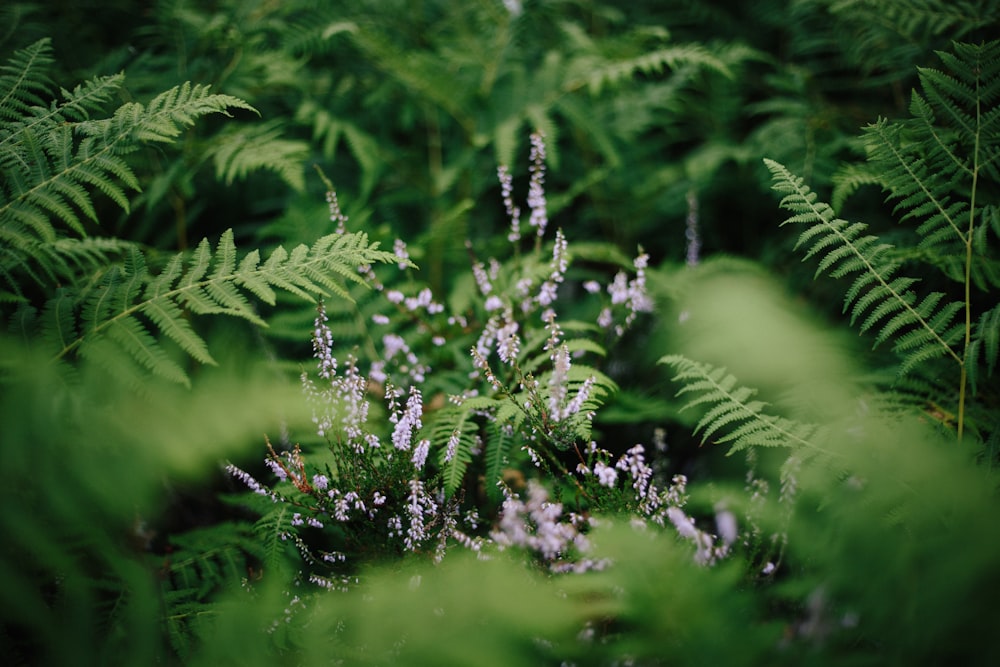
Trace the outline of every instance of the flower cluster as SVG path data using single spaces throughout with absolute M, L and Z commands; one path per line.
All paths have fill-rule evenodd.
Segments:
M 427 553 L 440 560 L 452 544 L 479 552 L 487 544 L 528 549 L 554 571 L 578 571 L 602 566 L 585 558 L 587 521 L 550 500 L 542 483 L 528 481 L 525 499 L 498 483 L 502 466 L 527 469 L 533 463 L 544 473 L 571 475 L 559 457 L 588 436 L 594 411 L 614 383 L 583 356 L 604 351 L 595 340 L 568 337 L 559 317 L 560 294 L 571 279 L 569 242 L 560 228 L 548 247 L 542 244 L 548 221 L 544 188 L 546 150 L 542 134 L 532 134 L 527 205 L 536 242 L 531 258 L 520 254 L 520 210 L 513 201 L 513 180 L 507 168 L 497 170 L 505 208 L 510 219 L 513 260 L 477 259 L 470 244 L 470 267 L 477 294 L 475 305 L 450 314 L 429 288 L 414 282 L 407 247 L 400 239 L 392 244 L 399 266 L 379 268 L 404 280 L 381 279 L 372 266 L 359 267 L 385 308 L 367 317 L 370 327 L 366 356 L 357 348 L 338 353 L 326 306 L 319 303 L 312 332 L 315 372 L 301 374 L 318 435 L 327 445 L 327 452 L 277 451 L 270 447 L 266 462 L 275 480 L 269 488 L 233 466 L 229 472 L 250 489 L 291 510 L 280 514 L 282 538 L 291 540 L 314 569 L 305 578 L 314 582 L 339 581 L 336 574 L 354 551 L 370 550 L 374 539 L 389 553 Z M 612 464 L 608 456 L 596 455 L 592 470 L 597 485 L 610 491 L 626 479 L 643 514 L 664 526 L 670 520 L 666 507 L 680 508 L 681 483 L 662 493 L 652 481 L 652 471 L 638 446 Z M 652 309 L 644 281 L 648 256 L 641 252 L 633 262 L 634 274 L 619 270 L 606 287 L 583 285 L 609 303 L 599 320 L 621 336 L 640 313 Z M 478 477 L 488 496 L 503 502 L 493 529 L 479 520 L 472 488 Z M 428 364 L 415 351 L 454 350 L 447 341 L 466 341 L 471 354 L 462 365 L 439 353 Z M 333 193 L 328 196 L 332 217 L 341 228 L 346 222 Z M 573 336 L 585 328 L 573 322 Z
M 523 548 L 532 553 L 553 572 L 581 572 L 606 567 L 607 561 L 590 559 L 583 556 L 591 548 L 583 530 L 589 527 L 591 521 L 577 514 L 564 515 L 562 504 L 550 501 L 546 489 L 539 483 L 533 480 L 527 484 L 527 498 L 523 500 L 520 496 L 505 489 L 505 497 L 496 528 L 490 534 L 491 539 L 501 550 L 512 547 Z
M 594 495 L 612 494 L 621 490 L 628 490 L 625 506 L 633 515 L 661 526 L 671 525 L 681 537 L 690 540 L 696 548 L 695 561 L 702 564 L 710 564 L 728 556 L 739 536 L 736 516 L 721 503 L 715 507 L 715 534 L 698 528 L 695 520 L 684 511 L 687 500 L 687 478 L 680 474 L 674 475 L 665 487 L 660 487 L 653 468 L 647 460 L 645 447 L 640 444 L 633 446 L 612 463 L 612 455 L 592 441 L 587 449 L 588 458 L 577 466 L 577 472 Z

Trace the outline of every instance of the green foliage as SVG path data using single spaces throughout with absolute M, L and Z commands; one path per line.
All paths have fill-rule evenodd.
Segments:
M 0 106 L 5 125 L 0 132 L 0 161 L 5 185 L 0 202 L 0 233 L 6 242 L 0 255 L 0 267 L 14 299 L 22 303 L 10 317 L 12 327 L 28 340 L 33 330 L 41 330 L 43 344 L 57 360 L 77 352 L 121 373 L 126 369 L 116 361 L 124 353 L 144 370 L 186 385 L 187 373 L 164 349 L 152 332 L 158 332 L 199 363 L 215 363 L 204 340 L 191 326 L 188 314 L 229 314 L 263 325 L 247 295 L 274 306 L 276 287 L 306 299 L 327 295 L 349 296 L 338 279 L 362 283 L 356 272 L 357 265 L 393 259 L 391 253 L 380 251 L 363 236 L 325 236 L 309 247 L 301 245 L 289 252 L 278 246 L 261 265 L 260 252 L 251 252 L 238 262 L 231 229 L 223 234 L 214 252 L 206 239 L 189 255 L 175 254 L 156 275 L 150 272 L 143 249 L 121 241 L 72 238 L 86 235 L 82 217 L 99 222 L 90 192 L 98 189 L 126 211 L 130 205 L 124 188 L 138 190 L 138 181 L 124 157 L 146 143 L 173 143 L 184 129 L 204 115 L 253 108 L 238 98 L 210 93 L 208 87 L 183 84 L 154 97 L 147 105 L 128 103 L 119 107 L 110 119 L 91 119 L 121 87 L 124 76 L 96 78 L 70 92 L 62 91 L 63 101 L 44 102 L 52 93 L 45 72 L 52 63 L 50 42 L 43 40 L 17 53 L 5 67 L 0 84 Z M 251 168 L 234 148 L 221 157 L 227 178 Z M 49 291 L 53 284 L 61 284 L 39 308 L 25 296 L 25 280 Z M 139 388 L 143 375 L 128 371 L 124 379 Z M 69 229 L 60 231 L 49 218 L 59 221 Z M 274 157 L 252 150 L 264 162 Z
M 174 552 L 151 554 L 164 505 L 163 490 L 166 478 L 182 484 L 202 484 L 216 459 L 237 453 L 245 442 L 284 419 L 291 423 L 307 423 L 297 388 L 281 382 L 248 360 L 243 377 L 205 377 L 189 391 L 148 379 L 142 396 L 107 382 L 105 372 L 83 362 L 71 377 L 31 350 L 5 337 L 0 339 L 3 360 L 0 405 L 4 426 L 3 449 L 11 478 L 0 491 L 5 509 L 0 518 L 6 539 L 2 551 L 2 629 L 0 643 L 12 664 L 88 664 L 154 662 L 166 651 L 167 641 L 178 647 L 191 641 L 190 625 L 211 612 L 207 602 L 221 591 L 236 588 L 247 572 L 245 566 L 261 549 L 244 529 L 222 527 L 181 536 L 168 535 Z
M 0 490 L 0 652 L 10 664 L 520 664 L 995 664 L 996 514 L 1000 324 L 995 240 L 1000 236 L 1000 45 L 995 40 L 997 0 L 769 0 L 759 3 L 399 0 L 159 2 L 142 9 L 115 0 L 97 5 L 7 3 L 0 10 L 0 138 L 0 445 L 8 475 Z M 513 228 L 508 192 L 530 180 L 528 206 L 563 225 L 555 240 Z M 816 271 L 811 282 L 775 225 L 768 174 Z M 528 128 L 544 133 L 547 151 L 497 186 L 495 166 L 524 164 Z M 838 304 L 874 347 L 859 351 L 842 333 Z M 279 433 L 260 465 L 261 433 Z
M 140 368 L 181 384 L 189 383 L 185 372 L 167 353 L 149 330 L 158 331 L 198 363 L 215 364 L 204 339 L 193 330 L 187 314 L 224 314 L 239 317 L 259 325 L 265 325 L 246 295 L 251 295 L 272 306 L 276 300 L 275 287 L 307 299 L 333 294 L 350 298 L 336 277 L 361 282 L 355 269 L 358 263 L 393 260 L 393 255 L 369 244 L 365 235 L 329 235 L 318 240 L 312 247 L 300 246 L 289 252 L 279 247 L 262 263 L 256 250 L 238 260 L 231 230 L 222 236 L 214 251 L 205 239 L 190 256 L 176 253 L 156 276 L 150 273 L 143 253 L 133 245 L 127 249 L 123 263 L 110 265 L 87 286 L 76 291 L 60 289 L 39 316 L 48 350 L 57 359 L 77 352 L 100 363 L 127 354 Z M 24 305 L 15 317 L 21 330 L 33 329 L 34 307 Z M 142 376 L 132 373 L 130 382 L 139 386 Z M 124 372 L 124 366 L 111 365 L 117 372 Z
M 877 327 L 876 343 L 893 340 L 895 349 L 905 356 L 900 369 L 903 373 L 922 362 L 946 355 L 959 362 L 961 352 L 956 351 L 962 336 L 962 326 L 953 320 L 962 307 L 960 302 L 941 302 L 945 295 L 940 292 L 929 293 L 921 301 L 911 288 L 918 279 L 896 276 L 901 263 L 895 258 L 891 244 L 882 243 L 875 235 L 862 235 L 867 227 L 864 223 L 853 223 L 837 218 L 829 205 L 817 201 L 817 197 L 803 182 L 778 163 L 766 161 L 775 178 L 775 190 L 784 195 L 781 205 L 795 215 L 783 223 L 799 223 L 809 226 L 799 237 L 799 245 L 807 245 L 806 258 L 821 255 L 817 274 L 827 272 L 834 278 L 856 275 L 845 297 L 845 310 L 850 309 L 852 322 L 862 319 L 859 329 L 862 333 Z
M 444 443 L 440 450 L 438 463 L 442 471 L 445 493 L 450 497 L 462 483 L 469 464 L 472 460 L 472 449 L 476 446 L 478 435 L 478 428 L 473 420 L 472 405 L 446 406 L 436 413 L 430 433 L 431 440 L 436 443 Z M 490 467 L 495 477 L 486 478 L 492 481 L 500 479 L 495 467 Z
M 720 443 L 732 443 L 729 454 L 751 447 L 786 447 L 822 451 L 821 444 L 824 439 L 821 426 L 797 423 L 785 418 L 764 412 L 767 403 L 754 399 L 755 390 L 738 385 L 738 379 L 723 368 L 715 368 L 675 355 L 667 355 L 659 361 L 675 369 L 673 380 L 681 385 L 677 395 L 693 394 L 680 409 L 687 410 L 701 406 L 707 407 L 693 430 L 700 433 L 703 443 L 724 428 L 725 433 L 713 439 Z
M 91 244 L 82 248 L 64 238 L 87 236 L 84 221 L 99 222 L 91 191 L 98 190 L 127 212 L 130 204 L 125 190 L 139 190 L 138 180 L 124 157 L 146 143 L 171 143 L 200 117 L 215 113 L 228 113 L 229 109 L 254 110 L 245 102 L 232 96 L 209 93 L 209 87 L 184 84 L 157 95 L 146 105 L 133 102 L 120 106 L 111 118 L 93 119 L 121 89 L 124 75 L 96 77 L 70 91 L 61 89 L 61 99 L 49 101 L 55 95 L 47 74 L 53 62 L 50 41 L 41 40 L 13 55 L 0 76 L 0 172 L 4 186 L 0 190 L 0 236 L 4 241 L 0 265 L 9 298 L 23 299 L 24 279 L 47 285 L 75 278 L 75 268 L 81 258 L 102 252 L 102 247 Z M 60 231 L 52 222 L 57 221 L 69 229 Z
M 956 44 L 953 53 L 938 54 L 949 70 L 920 69 L 924 95 L 914 92 L 911 122 L 893 123 L 883 119 L 865 128 L 865 143 L 869 156 L 868 171 L 851 171 L 840 187 L 851 190 L 866 182 L 876 182 L 888 191 L 902 222 L 915 222 L 922 258 L 961 286 L 958 299 L 938 290 L 919 295 L 914 289 L 919 279 L 897 274 L 907 256 L 875 235 L 865 233 L 868 225 L 843 221 L 798 178 L 777 162 L 764 160 L 774 179 L 774 189 L 783 195 L 781 206 L 795 215 L 784 222 L 807 225 L 797 244 L 806 248 L 806 258 L 820 257 L 817 274 L 826 273 L 835 278 L 855 276 L 843 303 L 861 332 L 876 331 L 875 344 L 890 341 L 901 358 L 900 375 L 942 357 L 952 360 L 959 369 L 955 393 L 958 437 L 964 432 L 968 382 L 978 388 L 982 347 L 994 349 L 998 333 L 991 330 L 993 304 L 988 294 L 998 283 L 985 228 L 997 213 L 989 194 L 998 180 L 997 161 L 1000 157 L 1000 112 L 993 103 L 1000 95 L 1000 43 L 994 41 L 980 45 Z M 986 352 L 987 370 L 992 373 L 996 355 Z M 978 316 L 973 310 L 984 302 L 987 308 Z

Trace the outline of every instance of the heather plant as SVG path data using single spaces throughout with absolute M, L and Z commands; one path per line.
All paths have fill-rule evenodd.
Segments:
M 373 356 L 366 359 L 358 346 L 339 352 L 326 309 L 321 303 L 311 335 L 316 369 L 301 376 L 323 449 L 305 452 L 299 444 L 279 452 L 268 442 L 267 466 L 277 483 L 263 483 L 235 465 L 228 470 L 253 492 L 273 501 L 259 521 L 276 553 L 293 543 L 304 558 L 303 576 L 323 586 L 342 586 L 359 558 L 410 553 L 431 554 L 439 562 L 452 544 L 480 553 L 484 546 L 525 548 L 554 570 L 588 568 L 594 564 L 583 557 L 588 512 L 633 515 L 660 525 L 670 525 L 699 545 L 698 558 L 707 562 L 722 555 L 735 538 L 728 530 L 723 544 L 696 528 L 683 511 L 686 479 L 658 480 L 642 443 L 615 455 L 591 440 L 593 415 L 615 390 L 615 383 L 587 359 L 604 357 L 639 316 L 652 308 L 645 286 L 646 254 L 632 260 L 632 275 L 620 266 L 604 285 L 592 277 L 582 280 L 571 273 L 572 248 L 560 228 L 544 243 L 548 220 L 544 187 L 545 146 L 542 134 L 533 134 L 526 225 L 522 223 L 508 168 L 498 168 L 513 257 L 481 260 L 470 250 L 470 279 L 476 289 L 460 311 L 448 313 L 427 287 L 408 280 L 398 288 L 367 265 L 358 267 L 382 296 L 383 310 L 369 314 Z M 590 323 L 560 316 L 561 295 L 574 287 L 595 301 Z M 418 356 L 417 350 L 466 346 L 468 355 L 444 366 Z M 345 230 L 348 223 L 332 190 L 328 195 L 332 218 Z M 410 270 L 404 243 L 395 242 L 401 273 Z

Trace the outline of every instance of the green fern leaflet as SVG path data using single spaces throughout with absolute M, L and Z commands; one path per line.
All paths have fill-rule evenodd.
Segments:
M 97 284 L 68 301 L 66 292 L 60 292 L 46 307 L 42 324 L 46 339 L 56 344 L 55 358 L 63 358 L 76 351 L 101 363 L 123 351 L 136 363 L 155 374 L 182 384 L 189 384 L 185 372 L 165 352 L 152 332 L 158 332 L 175 343 L 191 358 L 206 365 L 215 363 L 204 340 L 195 332 L 184 313 L 232 315 L 266 327 L 251 302 L 251 296 L 273 306 L 278 288 L 308 300 L 333 294 L 350 300 L 342 280 L 365 284 L 355 268 L 361 264 L 399 261 L 392 253 L 378 250 L 378 243 L 370 244 L 365 234 L 328 235 L 309 247 L 301 245 L 289 252 L 278 246 L 263 263 L 257 250 L 238 260 L 231 230 L 223 234 L 214 251 L 205 239 L 190 256 L 180 253 L 173 256 L 158 275 L 151 274 L 141 251 L 130 246 L 123 263 L 109 267 Z M 80 306 L 80 330 L 70 305 Z
M 962 303 L 945 300 L 943 293 L 933 292 L 920 299 L 913 289 L 917 279 L 897 275 L 900 264 L 892 253 L 893 247 L 873 235 L 866 235 L 867 224 L 838 219 L 829 204 L 820 202 L 804 181 L 773 160 L 764 160 L 774 179 L 773 188 L 783 196 L 780 206 L 794 214 L 781 224 L 806 224 L 806 228 L 800 235 L 796 247 L 807 247 L 805 258 L 820 257 L 816 274 L 826 273 L 835 278 L 855 276 L 845 296 L 844 311 L 850 310 L 852 324 L 861 319 L 860 329 L 862 333 L 877 327 L 876 344 L 891 340 L 903 359 L 900 372 L 904 373 L 915 366 L 930 359 L 945 356 L 961 363 L 960 345 L 963 333 L 963 326 L 954 319 L 962 309 Z
M 723 368 L 715 368 L 710 365 L 696 362 L 679 355 L 666 355 L 657 362 L 671 366 L 675 371 L 674 381 L 682 384 L 676 396 L 688 396 L 687 401 L 680 409 L 687 410 L 699 408 L 705 410 L 695 428 L 695 433 L 700 433 L 703 443 L 713 438 L 720 443 L 731 443 L 729 454 L 751 447 L 784 447 L 820 450 L 818 443 L 823 436 L 823 429 L 815 425 L 798 423 L 786 418 L 764 413 L 767 403 L 754 399 L 755 390 L 739 385 L 737 379 Z

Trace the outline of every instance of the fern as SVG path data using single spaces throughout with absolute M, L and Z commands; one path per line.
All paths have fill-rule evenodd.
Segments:
M 201 116 L 217 113 L 229 114 L 230 109 L 254 110 L 248 103 L 231 96 L 210 93 L 209 88 L 186 83 L 159 94 L 146 105 L 131 102 L 120 106 L 111 118 L 93 119 L 122 88 L 123 74 L 95 78 L 71 91 L 61 90 L 61 100 L 48 102 L 55 94 L 46 74 L 53 62 L 51 44 L 46 38 L 16 53 L 0 70 L 0 275 L 9 290 L 9 298 L 23 298 L 23 280 L 47 286 L 73 277 L 76 271 L 67 264 L 84 255 L 104 261 L 108 256 L 95 245 L 52 247 L 70 235 L 86 236 L 85 221 L 99 222 L 91 191 L 98 190 L 125 211 L 129 209 L 128 191 L 139 191 L 139 182 L 124 157 L 146 143 L 171 143 Z M 55 222 L 62 223 L 67 229 L 57 229 Z
M 990 104 L 1000 96 L 1000 41 L 981 46 L 955 45 L 956 54 L 939 54 L 952 71 L 953 75 L 927 68 L 919 70 L 925 97 L 915 92 L 911 106 L 912 121 L 905 124 L 881 120 L 865 129 L 865 144 L 880 181 L 896 201 L 896 212 L 902 211 L 901 221 L 912 219 L 920 221 L 917 231 L 923 238 L 922 245 L 941 251 L 956 243 L 962 256 L 971 241 L 975 226 L 975 190 L 981 173 L 996 175 L 997 162 L 1000 158 L 1000 108 Z
M 269 512 L 256 521 L 253 527 L 254 534 L 260 546 L 260 553 L 264 567 L 275 570 L 279 570 L 286 566 L 288 557 L 292 551 L 291 542 L 288 538 L 293 532 L 293 515 L 292 508 L 284 503 L 279 503 Z
M 705 409 L 695 427 L 695 433 L 700 433 L 703 443 L 714 437 L 717 443 L 731 443 L 728 455 L 751 447 L 786 447 L 822 451 L 820 444 L 825 436 L 825 428 L 815 425 L 798 423 L 783 417 L 767 414 L 764 410 L 768 404 L 754 398 L 756 391 L 738 384 L 737 379 L 723 368 L 715 368 L 710 365 L 696 362 L 679 355 L 666 355 L 657 363 L 670 365 L 675 371 L 674 381 L 682 384 L 676 396 L 692 395 L 680 410 Z
M 516 440 L 514 436 L 515 428 L 506 428 L 509 422 L 502 421 L 499 417 L 501 413 L 498 409 L 497 418 L 489 421 L 486 427 L 488 435 L 484 454 L 485 464 L 483 484 L 488 498 L 494 502 L 499 502 L 503 496 L 498 484 L 503 478 L 504 470 L 511 465 L 510 457 Z
M 305 180 L 303 166 L 308 154 L 308 146 L 305 142 L 283 139 L 280 123 L 270 122 L 253 128 L 233 128 L 222 132 L 218 139 L 219 143 L 212 151 L 218 178 L 228 184 L 254 171 L 265 169 L 275 172 L 287 184 L 299 193 L 305 190 Z
M 816 275 L 825 272 L 835 278 L 856 275 L 845 297 L 844 310 L 850 309 L 852 324 L 861 318 L 860 331 L 865 332 L 879 325 L 876 344 L 893 338 L 896 350 L 904 356 L 900 373 L 932 358 L 947 356 L 960 363 L 961 324 L 954 323 L 955 316 L 962 308 L 961 302 L 943 301 L 944 293 L 931 293 L 918 302 L 918 295 L 911 289 L 918 279 L 896 276 L 900 264 L 892 253 L 893 247 L 872 235 L 864 235 L 867 225 L 838 219 L 829 205 L 818 201 L 818 197 L 798 178 L 777 162 L 764 160 L 774 179 L 774 189 L 783 195 L 781 206 L 795 215 L 781 224 L 806 224 L 808 228 L 801 233 L 796 247 L 808 246 L 805 258 L 821 256 Z
M 564 90 L 570 91 L 585 87 L 591 94 L 598 95 L 607 87 L 619 84 L 624 81 L 641 74 L 649 75 L 660 74 L 666 70 L 679 68 L 685 65 L 696 65 L 731 77 L 731 71 L 724 61 L 715 54 L 699 44 L 686 44 L 677 46 L 663 47 L 632 57 L 619 59 L 595 57 L 578 58 L 573 61 L 569 80 L 564 83 Z M 578 27 L 566 25 L 564 29 L 573 29 L 573 33 L 579 38 L 582 34 Z
M 399 261 L 392 253 L 381 251 L 362 234 L 324 236 L 311 247 L 301 245 L 289 252 L 278 246 L 263 263 L 257 250 L 238 260 L 231 230 L 223 234 L 214 251 L 205 239 L 189 257 L 182 253 L 174 255 L 156 276 L 149 271 L 144 254 L 136 247 L 128 247 L 123 263 L 110 266 L 96 284 L 76 294 L 61 289 L 47 304 L 42 317 L 43 336 L 57 358 L 65 358 L 75 352 L 100 362 L 107 355 L 115 356 L 118 349 L 147 371 L 182 384 L 189 384 L 185 372 L 164 350 L 154 331 L 175 343 L 185 353 L 199 363 L 215 364 L 204 340 L 197 334 L 184 314 L 226 314 L 244 319 L 260 326 L 267 326 L 250 301 L 251 296 L 273 306 L 278 288 L 307 300 L 331 294 L 351 298 L 338 278 L 364 284 L 355 267 L 364 263 Z M 78 306 L 79 322 L 73 312 Z
M 451 497 L 461 484 L 469 464 L 472 460 L 472 451 L 477 442 L 479 426 L 474 419 L 474 406 L 483 403 L 483 399 L 473 399 L 460 406 L 447 406 L 439 411 L 430 427 L 430 441 L 441 444 L 438 460 L 442 475 L 446 497 Z M 485 401 L 492 402 L 490 398 Z
M 989 254 L 985 228 L 997 229 L 996 205 L 980 203 L 988 183 L 1000 181 L 1000 106 L 1000 41 L 977 45 L 955 44 L 953 53 L 938 53 L 948 72 L 925 68 L 919 70 L 923 94 L 914 92 L 911 106 L 912 120 L 901 123 L 881 119 L 864 130 L 869 165 L 844 171 L 834 197 L 839 201 L 859 186 L 877 181 L 888 193 L 902 222 L 915 222 L 923 257 L 908 253 L 939 268 L 963 288 L 962 300 L 952 300 L 943 291 L 918 295 L 914 288 L 918 280 L 897 275 L 905 256 L 876 236 L 864 234 L 868 226 L 840 219 L 797 177 L 776 161 L 764 160 L 774 179 L 774 188 L 784 196 L 780 205 L 794 215 L 784 222 L 807 225 L 796 246 L 806 246 L 806 258 L 820 257 L 817 272 L 837 277 L 855 276 L 845 296 L 844 310 L 850 309 L 852 323 L 860 322 L 860 331 L 876 330 L 875 344 L 891 341 L 901 358 L 900 375 L 939 357 L 951 359 L 959 368 L 957 433 L 962 437 L 969 384 L 975 391 L 982 356 L 990 372 L 995 367 L 999 323 L 992 308 L 980 316 L 975 327 L 973 285 L 988 289 L 1000 284 L 997 263 Z

